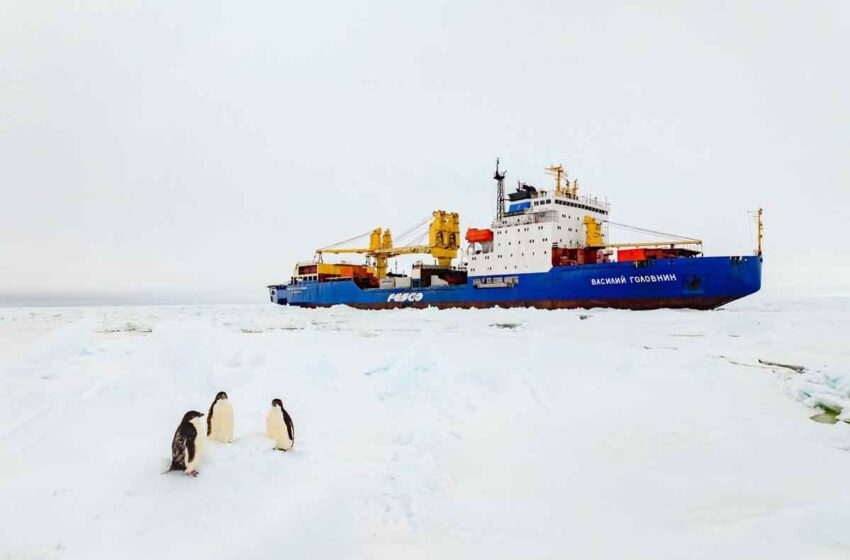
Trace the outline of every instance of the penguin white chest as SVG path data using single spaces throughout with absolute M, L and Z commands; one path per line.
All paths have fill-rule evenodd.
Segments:
M 234 425 L 234 418 L 233 409 L 228 399 L 220 399 L 212 406 L 212 416 L 210 420 L 210 439 L 224 443 L 229 443 L 233 441 Z
M 268 413 L 266 421 L 266 433 L 267 437 L 274 439 L 276 444 L 275 447 L 278 449 L 287 450 L 291 448 L 293 444 L 288 432 L 287 427 L 283 418 L 282 412 L 279 408 L 273 407 Z

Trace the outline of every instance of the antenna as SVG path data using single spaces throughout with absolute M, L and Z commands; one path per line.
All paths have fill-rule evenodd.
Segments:
M 496 168 L 494 176 L 494 179 L 498 180 L 502 180 L 506 177 L 506 172 L 501 172 L 500 174 L 499 166 L 500 162 L 500 158 L 497 157 Z
M 497 181 L 497 197 L 496 220 L 501 220 L 504 216 L 504 201 L 505 197 L 504 190 L 504 179 L 506 175 L 506 172 L 500 172 L 499 167 L 500 159 L 497 157 L 495 173 L 493 178 Z

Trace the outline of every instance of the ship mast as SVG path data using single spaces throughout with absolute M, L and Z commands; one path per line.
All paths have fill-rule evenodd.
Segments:
M 494 178 L 497 182 L 497 197 L 496 220 L 501 220 L 504 216 L 504 202 L 505 196 L 504 183 L 504 179 L 506 175 L 506 172 L 500 172 L 499 167 L 499 158 L 497 158 L 496 167 Z
M 562 165 L 558 164 L 559 165 L 553 165 L 549 167 L 545 170 L 547 174 L 555 176 L 555 192 L 556 196 L 562 196 L 563 193 L 562 188 L 562 176 L 565 176 L 566 174 Z M 567 190 L 569 193 L 569 180 L 567 177 Z
M 747 213 L 752 215 L 756 225 L 756 247 L 755 256 L 762 256 L 763 230 L 763 208 L 761 207 Z

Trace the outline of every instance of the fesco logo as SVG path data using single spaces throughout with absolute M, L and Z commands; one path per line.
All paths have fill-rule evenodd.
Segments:
M 418 302 L 423 300 L 424 294 L 420 292 L 402 292 L 400 293 L 393 293 L 389 294 L 387 298 L 387 302 Z

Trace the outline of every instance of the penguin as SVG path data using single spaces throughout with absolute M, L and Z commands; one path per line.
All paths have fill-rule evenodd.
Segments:
M 205 439 L 205 433 L 202 418 L 205 414 L 195 411 L 189 411 L 184 416 L 174 435 L 172 443 L 172 462 L 169 471 L 176 470 L 183 470 L 188 476 L 197 476 L 197 466 L 201 457 Z
M 217 394 L 210 407 L 207 417 L 207 429 L 206 433 L 208 437 L 222 443 L 231 443 L 233 440 L 234 424 L 233 415 L 233 409 L 226 393 L 222 391 Z
M 266 436 L 275 440 L 275 449 L 286 451 L 291 449 L 294 444 L 294 427 L 291 418 L 283 406 L 281 399 L 277 398 L 272 401 L 271 408 L 267 415 L 266 424 Z

